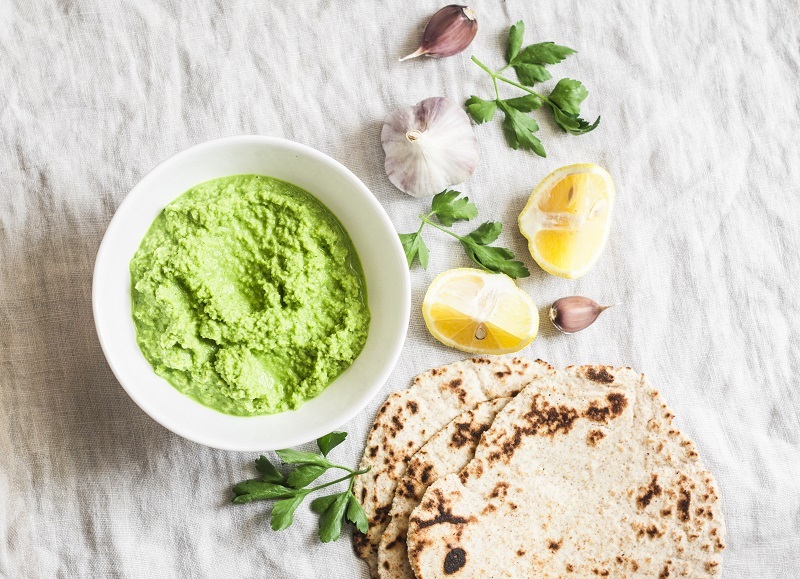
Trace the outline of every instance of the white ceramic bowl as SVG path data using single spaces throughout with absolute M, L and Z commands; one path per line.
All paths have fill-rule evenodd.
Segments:
M 128 394 L 148 415 L 168 429 L 192 441 L 224 450 L 250 451 L 271 450 L 299 445 L 332 431 L 355 416 L 381 389 L 400 354 L 408 324 L 410 303 L 409 274 L 402 248 L 389 218 L 367 187 L 347 168 L 319 151 L 288 140 L 261 136 L 239 136 L 210 141 L 181 152 L 157 166 L 133 188 L 118 209 L 107 230 L 97 254 L 93 283 L 93 309 L 99 340 L 112 371 Z M 184 395 L 155 373 L 137 346 L 132 318 L 130 261 L 152 222 L 169 202 L 196 184 L 209 180 L 239 174 L 259 174 L 278 178 L 305 188 L 323 202 L 342 222 L 357 249 L 366 278 L 370 311 L 372 318 L 366 345 L 354 363 L 320 395 L 297 410 L 259 417 L 238 417 L 219 413 Z

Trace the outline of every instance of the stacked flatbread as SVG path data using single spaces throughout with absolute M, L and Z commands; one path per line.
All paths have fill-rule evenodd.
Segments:
M 628 368 L 582 366 L 559 371 L 540 361 L 530 362 L 520 358 L 474 358 L 419 375 L 410 389 L 393 394 L 382 408 L 369 437 L 362 465 L 373 465 L 370 475 L 359 477 L 356 492 L 370 519 L 370 534 L 354 536 L 357 553 L 369 563 L 373 576 L 386 578 L 473 577 L 707 577 L 720 573 L 724 528 L 715 481 L 702 465 L 693 442 L 671 427 L 673 415 L 644 377 Z

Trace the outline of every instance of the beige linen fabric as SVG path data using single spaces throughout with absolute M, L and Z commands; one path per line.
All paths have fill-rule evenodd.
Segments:
M 581 51 L 552 70 L 555 77 L 577 77 L 589 87 L 586 117 L 603 116 L 599 130 L 580 138 L 559 133 L 544 112 L 537 114 L 548 159 L 507 149 L 498 121 L 475 129 L 482 152 L 477 171 L 461 189 L 478 204 L 481 219 L 501 220 L 506 225 L 500 242 L 516 250 L 533 272 L 521 285 L 541 307 L 566 294 L 625 304 L 605 313 L 595 325 L 576 336 L 558 336 L 543 319 L 540 336 L 521 354 L 560 366 L 589 363 L 631 366 L 647 374 L 677 415 L 676 425 L 693 440 L 719 484 L 728 531 L 722 578 L 793 578 L 800 567 L 800 354 L 797 282 L 800 278 L 800 95 L 800 7 L 782 0 L 644 1 L 475 0 L 481 29 L 467 53 L 445 60 L 396 61 L 415 48 L 426 19 L 442 2 L 404 1 L 0 0 L 0 578 L 155 577 L 366 578 L 367 567 L 353 555 L 349 537 L 325 546 L 316 540 L 317 516 L 301 506 L 292 528 L 279 534 L 268 529 L 268 505 L 231 506 L 229 485 L 252 474 L 252 455 L 210 450 L 174 436 L 143 414 L 116 383 L 100 351 L 91 316 L 91 277 L 95 252 L 113 212 L 133 185 L 159 161 L 191 145 L 234 133 L 283 136 L 313 146 L 343 162 L 371 188 L 400 232 L 414 230 L 427 203 L 397 192 L 384 175 L 379 127 L 390 110 L 432 96 L 490 96 L 489 79 L 468 60 L 471 52 L 493 66 L 501 63 L 507 26 L 521 17 L 528 23 L 526 42 L 553 40 Z M 553 278 L 536 269 L 514 224 L 534 184 L 560 164 L 595 161 L 611 172 L 619 192 L 609 244 L 594 270 L 577 282 Z M 351 435 L 333 456 L 355 466 L 376 411 L 390 392 L 406 388 L 418 373 L 465 357 L 430 338 L 418 312 L 425 289 L 438 272 L 470 263 L 453 240 L 431 230 L 424 235 L 432 251 L 429 269 L 412 271 L 413 315 L 403 355 L 381 395 L 345 428 Z

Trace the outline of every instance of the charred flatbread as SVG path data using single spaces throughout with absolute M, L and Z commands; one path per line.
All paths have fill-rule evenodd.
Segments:
M 414 574 L 408 562 L 406 539 L 409 517 L 422 498 L 426 489 L 438 479 L 450 473 L 457 473 L 465 467 L 472 458 L 481 436 L 491 425 L 497 413 L 506 405 L 510 398 L 498 398 L 480 403 L 473 409 L 460 414 L 424 444 L 411 458 L 406 473 L 400 481 L 395 492 L 390 513 L 390 521 L 382 536 L 378 552 L 378 575 L 380 579 L 414 579 Z
M 442 577 L 566 577 L 665 578 L 717 576 L 720 572 L 725 530 L 715 480 L 702 464 L 694 443 L 672 426 L 673 414 L 644 376 L 630 369 L 584 365 L 550 373 L 519 393 L 498 415 L 479 443 L 473 460 L 459 473 L 445 476 L 429 487 L 410 519 L 407 541 L 410 565 L 419 579 Z
M 495 398 L 514 396 L 526 385 L 548 372 L 549 366 L 541 361 L 534 362 L 518 357 L 470 358 L 428 371 L 416 377 L 408 389 L 391 394 L 380 409 L 368 436 L 361 467 L 372 466 L 370 472 L 356 478 L 354 489 L 355 496 L 362 504 L 369 520 L 369 529 L 366 535 L 357 533 L 353 536 L 355 552 L 367 562 L 373 576 L 377 577 L 377 554 L 381 537 L 389 521 L 389 514 L 397 483 L 405 474 L 408 460 L 431 437 L 459 414 L 475 407 L 478 403 Z

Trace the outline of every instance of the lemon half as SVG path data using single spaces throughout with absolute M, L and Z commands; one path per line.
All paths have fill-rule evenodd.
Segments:
M 567 278 L 577 278 L 587 273 L 594 265 L 605 247 L 609 232 L 615 196 L 614 184 L 608 172 L 595 164 L 574 164 L 557 169 L 544 178 L 535 188 L 526 206 L 519 216 L 520 232 L 528 239 L 530 253 L 539 266 L 550 274 Z
M 503 354 L 517 351 L 528 345 L 535 337 L 538 331 L 539 317 L 537 307 L 529 296 L 517 287 L 513 280 L 504 274 L 496 274 L 469 268 L 448 270 L 437 276 L 431 284 L 424 299 L 422 310 L 424 320 L 431 334 L 442 343 L 465 352 L 480 354 Z

